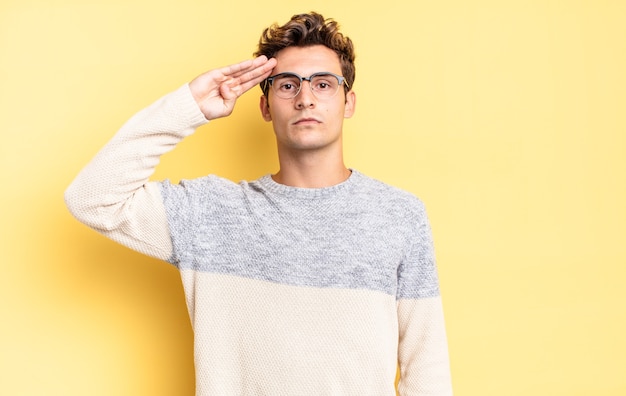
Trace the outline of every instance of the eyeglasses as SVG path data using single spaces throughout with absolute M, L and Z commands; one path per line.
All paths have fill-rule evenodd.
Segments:
M 326 99 L 334 97 L 338 91 L 340 86 L 345 85 L 349 90 L 349 87 L 344 77 L 328 72 L 321 72 L 315 73 L 308 77 L 302 77 L 295 73 L 287 72 L 268 77 L 264 82 L 263 91 L 267 93 L 268 90 L 267 85 L 269 84 L 275 94 L 280 98 L 287 99 L 291 99 L 297 96 L 301 90 L 303 81 L 309 81 L 311 92 L 319 99 Z

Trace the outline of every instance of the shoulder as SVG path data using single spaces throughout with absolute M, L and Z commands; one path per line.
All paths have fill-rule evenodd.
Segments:
M 366 197 L 375 204 L 383 208 L 386 208 L 395 212 L 399 211 L 407 213 L 422 214 L 425 212 L 424 204 L 420 198 L 413 193 L 379 180 L 368 176 L 357 171 L 353 170 L 356 180 L 356 189 L 359 195 Z
M 243 191 L 248 188 L 248 182 L 244 181 L 236 183 L 226 178 L 214 175 L 209 175 L 193 179 L 185 179 L 181 180 L 177 183 L 173 183 L 167 179 L 159 183 L 160 188 L 164 199 L 171 199 L 178 200 L 182 199 L 203 200 L 208 198 L 219 199 L 231 199 L 242 195 Z

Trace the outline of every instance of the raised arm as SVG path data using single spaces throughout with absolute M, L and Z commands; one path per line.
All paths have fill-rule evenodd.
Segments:
M 238 97 L 267 77 L 275 64 L 275 60 L 267 60 L 264 56 L 204 73 L 179 89 L 165 96 L 147 108 L 134 115 L 81 171 L 65 192 L 66 203 L 71 213 L 80 221 L 119 243 L 145 254 L 165 260 L 170 257 L 172 248 L 164 209 L 157 183 L 148 181 L 162 155 L 170 151 L 184 138 L 193 133 L 196 128 L 209 120 L 230 115 Z

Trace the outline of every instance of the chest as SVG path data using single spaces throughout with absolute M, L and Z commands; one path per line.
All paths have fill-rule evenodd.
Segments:
M 373 210 L 365 211 L 347 207 L 322 207 L 318 205 L 287 211 L 275 207 L 253 208 L 242 206 L 235 208 L 223 208 L 210 216 L 198 217 L 197 231 L 193 236 L 192 250 L 188 256 L 196 270 L 233 274 L 287 284 L 318 287 L 362 288 L 382 291 L 394 295 L 397 283 L 397 270 L 407 253 L 411 239 L 409 230 L 401 219 Z

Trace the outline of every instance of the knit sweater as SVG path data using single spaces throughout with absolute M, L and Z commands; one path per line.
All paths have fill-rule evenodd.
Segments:
M 400 368 L 399 395 L 452 395 L 443 315 L 429 223 L 422 202 L 411 194 L 367 177 L 354 169 L 347 181 L 328 188 L 306 189 L 277 184 L 269 175 L 252 182 L 235 183 L 214 175 L 175 184 L 149 181 L 160 157 L 206 121 L 186 85 L 133 116 L 82 171 L 66 191 L 66 203 L 75 217 L 103 234 L 135 250 L 174 264 L 180 271 L 194 333 L 197 396 L 238 395 L 393 396 L 397 364 Z

